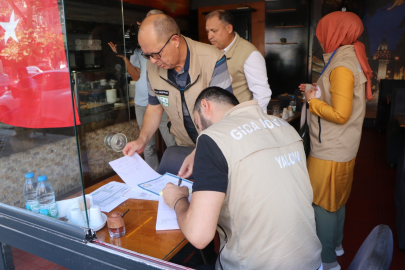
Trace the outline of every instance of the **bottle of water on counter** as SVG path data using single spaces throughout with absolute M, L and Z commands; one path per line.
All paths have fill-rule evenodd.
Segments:
M 38 208 L 37 193 L 36 193 L 38 181 L 34 178 L 34 173 L 30 172 L 25 174 L 25 178 L 26 178 L 23 189 L 23 193 L 25 197 L 25 205 L 26 209 L 33 212 L 38 213 Z
M 290 103 L 289 105 L 291 106 L 293 114 L 294 113 L 296 112 L 296 104 L 295 97 L 293 94 L 291 97 Z
M 55 200 L 55 197 L 54 190 L 51 185 L 47 180 L 47 177 L 44 175 L 38 177 L 37 196 L 39 211 L 39 213 L 48 216 L 56 218 L 58 216 L 58 212 Z

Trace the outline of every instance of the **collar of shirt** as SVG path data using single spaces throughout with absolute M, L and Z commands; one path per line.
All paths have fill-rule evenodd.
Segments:
M 184 72 L 189 70 L 190 62 L 190 52 L 187 44 L 187 54 L 185 63 L 182 69 L 178 72 L 174 69 L 170 69 L 169 72 L 170 70 L 173 74 L 177 75 L 178 74 L 183 74 Z
M 236 40 L 236 36 L 237 38 L 236 32 L 234 32 L 235 36 L 233 40 L 230 45 L 229 45 L 223 50 L 222 51 L 224 54 L 230 49 L 235 42 Z

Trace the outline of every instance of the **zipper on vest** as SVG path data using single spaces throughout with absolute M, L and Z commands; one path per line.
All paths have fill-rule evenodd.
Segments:
M 221 253 L 228 241 L 227 235 L 224 229 L 218 224 L 216 225 L 221 229 L 225 236 L 225 243 L 224 245 L 219 252 L 218 256 L 218 260 L 221 268 L 222 270 L 223 268 L 221 261 Z
M 319 129 L 319 133 L 318 138 L 320 144 L 321 142 L 321 123 L 320 119 L 321 119 L 318 115 L 318 123 Z
M 172 82 L 169 80 L 167 80 L 160 76 L 160 78 L 167 82 L 168 83 L 172 86 L 179 90 L 180 90 L 177 85 Z

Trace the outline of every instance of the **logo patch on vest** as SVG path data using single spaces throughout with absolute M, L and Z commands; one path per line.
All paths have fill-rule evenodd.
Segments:
M 156 90 L 155 88 L 155 92 L 158 96 L 159 95 L 169 96 L 169 91 L 161 90 Z
M 163 106 L 168 107 L 169 107 L 169 91 L 163 90 L 158 90 L 154 89 L 155 93 L 156 94 L 159 101 Z
M 169 98 L 167 97 L 161 96 L 157 96 L 158 99 L 161 104 L 166 107 L 169 107 Z

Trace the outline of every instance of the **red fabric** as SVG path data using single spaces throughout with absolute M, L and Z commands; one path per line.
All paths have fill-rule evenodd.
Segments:
M 31 5 L 25 6 L 25 2 L 19 1 L 10 1 L 13 5 L 4 4 L 0 18 L 0 59 L 3 67 L 0 71 L 0 122 L 15 126 L 29 128 L 54 128 L 74 126 L 74 112 L 76 117 L 76 124 L 80 124 L 76 104 L 72 105 L 72 92 L 67 61 L 57 0 L 49 0 L 47 1 L 32 1 Z
M 323 46 L 325 53 L 331 53 L 341 46 L 346 45 L 353 45 L 359 62 L 365 75 L 368 80 L 366 84 L 366 97 L 368 101 L 372 99 L 371 83 L 372 71 L 369 65 L 366 54 L 364 44 L 357 40 L 364 30 L 363 24 L 360 18 L 356 14 L 349 12 L 336 11 L 325 16 L 319 22 L 316 31 L 316 35 L 319 41 Z

